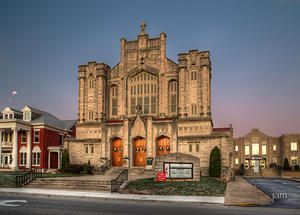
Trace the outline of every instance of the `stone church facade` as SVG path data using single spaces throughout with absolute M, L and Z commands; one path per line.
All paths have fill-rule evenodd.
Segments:
M 162 32 L 158 38 L 150 38 L 145 31 L 146 24 L 141 23 L 141 31 L 136 40 L 131 41 L 121 38 L 121 58 L 119 63 L 112 68 L 104 63 L 90 62 L 86 65 L 79 65 L 78 70 L 79 91 L 78 100 L 78 119 L 76 127 L 76 138 L 72 138 L 65 141 L 65 147 L 69 149 L 71 163 L 86 163 L 90 161 L 92 165 L 100 166 L 108 162 L 112 166 L 119 166 L 131 168 L 138 168 L 153 169 L 155 158 L 160 155 L 179 152 L 192 155 L 200 158 L 200 167 L 202 176 L 208 174 L 210 152 L 216 146 L 220 148 L 222 159 L 222 177 L 229 178 L 232 162 L 233 131 L 232 126 L 225 128 L 213 128 L 211 105 L 211 85 L 212 69 L 209 51 L 191 50 L 187 53 L 178 53 L 178 64 L 166 57 L 166 34 Z

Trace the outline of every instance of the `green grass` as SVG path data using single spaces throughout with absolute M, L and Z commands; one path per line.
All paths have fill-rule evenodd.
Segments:
M 224 196 L 226 188 L 226 183 L 216 180 L 212 178 L 205 177 L 201 177 L 201 181 L 177 181 L 157 182 L 152 178 L 142 179 L 130 182 L 127 187 L 125 192 L 132 193 L 146 194 L 161 195 L 178 195 L 201 196 Z
M 16 185 L 16 175 L 10 174 L 0 174 L 0 188 L 8 188 L 15 187 Z
M 0 172 L 0 188 L 11 188 L 16 187 L 16 176 L 18 175 L 22 175 L 26 173 L 26 171 L 19 171 L 13 172 L 14 171 L 10 172 Z M 66 173 L 50 174 L 46 173 L 48 174 L 42 174 L 42 178 L 46 178 L 63 177 L 70 177 L 83 176 L 86 174 L 72 174 Z

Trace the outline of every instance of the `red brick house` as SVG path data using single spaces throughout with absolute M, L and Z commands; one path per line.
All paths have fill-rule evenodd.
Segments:
M 62 121 L 50 113 L 26 106 L 20 111 L 7 107 L 0 113 L 0 168 L 3 168 L 15 170 L 22 169 L 41 168 L 45 170 L 48 169 L 60 169 L 61 163 L 61 158 L 63 147 L 63 141 L 66 136 L 76 136 L 75 126 L 76 120 L 68 120 Z

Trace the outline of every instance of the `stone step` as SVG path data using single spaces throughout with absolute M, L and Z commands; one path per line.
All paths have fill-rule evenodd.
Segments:
M 93 180 L 73 179 L 68 180 L 64 179 L 46 178 L 37 178 L 37 179 L 26 185 L 24 186 L 27 188 L 33 188 L 54 189 L 60 189 L 81 190 L 109 191 L 111 188 L 111 182 L 106 180 L 101 181 L 99 180 Z
M 47 189 L 64 190 L 82 190 L 99 191 L 110 191 L 111 187 L 111 186 L 108 185 L 104 186 L 105 185 L 101 186 L 92 187 L 90 186 L 85 187 L 83 186 L 64 186 L 66 185 L 58 186 L 44 186 L 28 184 L 28 185 L 24 186 L 27 188 L 40 188 Z
M 31 183 L 45 183 L 52 184 L 50 183 L 60 184 L 58 183 L 67 184 L 72 184 L 70 183 L 79 184 L 89 184 L 94 185 L 92 184 L 98 185 L 96 184 L 102 185 L 106 185 L 110 184 L 110 180 L 79 180 L 73 179 L 69 180 L 57 179 L 53 179 L 37 178 Z

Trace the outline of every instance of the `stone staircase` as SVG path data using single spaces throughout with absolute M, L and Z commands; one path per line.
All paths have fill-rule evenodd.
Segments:
M 150 169 L 140 168 L 130 168 L 129 171 L 129 176 L 141 176 L 150 177 L 154 177 L 154 170 Z
M 273 168 L 266 168 L 264 169 L 260 169 L 258 173 L 254 173 L 254 170 L 252 169 L 246 169 L 245 171 L 245 175 L 243 176 L 248 177 L 264 177 L 268 178 L 275 177 L 280 177 L 277 171 Z
M 80 179 L 80 177 L 75 177 L 69 178 L 38 178 L 25 186 L 25 188 L 35 188 L 46 189 L 67 190 L 81 190 L 100 191 L 110 191 L 111 187 L 111 181 L 109 180 L 98 180 Z
M 75 177 L 67 177 L 45 178 L 37 178 L 33 181 L 25 186 L 25 188 L 50 189 L 63 190 L 75 190 L 98 191 L 111 191 L 111 180 L 115 178 L 126 168 L 124 167 L 111 167 L 102 175 L 83 176 Z M 144 168 L 130 168 L 128 174 L 129 180 L 134 180 L 142 178 L 154 177 L 154 170 L 148 170 Z

